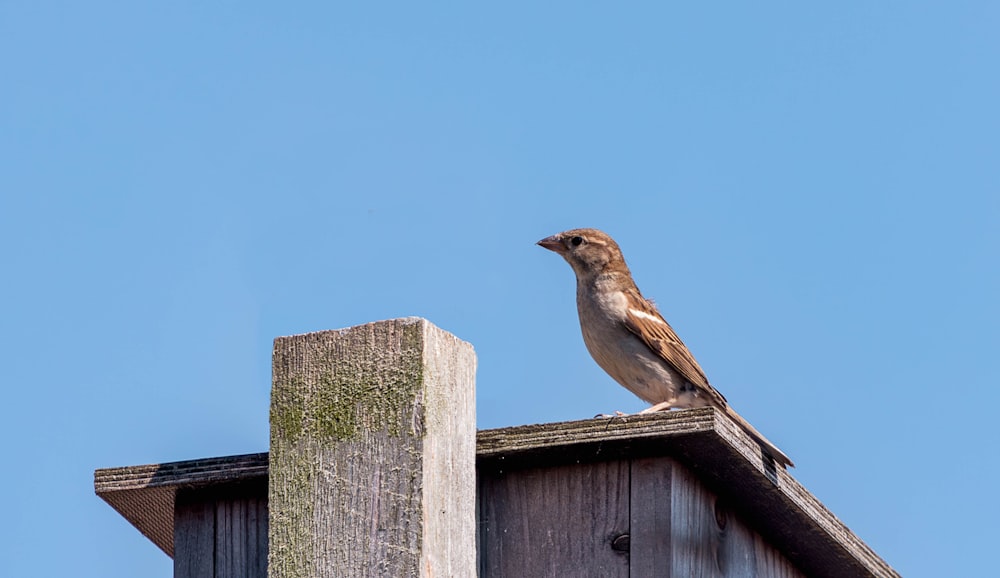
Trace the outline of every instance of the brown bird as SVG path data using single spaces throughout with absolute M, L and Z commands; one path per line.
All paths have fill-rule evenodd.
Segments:
M 653 405 L 641 413 L 679 408 L 715 407 L 725 412 L 762 446 L 765 452 L 782 465 L 793 466 L 791 460 L 730 407 L 725 397 L 710 384 L 704 372 L 685 345 L 651 302 L 643 298 L 633 279 L 617 243 L 603 231 L 584 228 L 569 230 L 543 239 L 536 244 L 561 255 L 574 270 L 577 281 L 577 302 L 580 324 L 585 344 L 592 357 L 613 379 L 640 398 Z

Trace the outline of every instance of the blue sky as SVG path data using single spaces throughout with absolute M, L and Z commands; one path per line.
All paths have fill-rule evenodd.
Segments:
M 643 292 L 654 299 L 732 405 L 796 460 L 796 477 L 904 576 L 982 575 L 996 543 L 997 432 L 1000 263 L 1000 5 L 989 2 L 844 2 L 814 7 L 791 2 L 596 5 L 579 3 L 415 4 L 346 7 L 330 3 L 182 2 L 0 2 L 0 209 L 3 413 L 5 522 L 0 525 L 0 576 L 172 576 L 171 561 L 92 493 L 94 468 L 266 451 L 272 338 L 396 317 L 420 315 L 475 345 L 480 428 L 572 419 L 645 407 L 592 363 L 579 337 L 570 267 L 533 243 L 567 227 L 600 227 L 617 238 Z

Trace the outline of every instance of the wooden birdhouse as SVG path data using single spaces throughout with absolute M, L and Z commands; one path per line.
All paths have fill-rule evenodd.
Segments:
M 176 578 L 212 577 L 287 578 L 348 576 L 497 577 L 894 577 L 899 575 L 720 411 L 710 408 L 475 431 L 475 355 L 471 346 L 422 319 L 409 318 L 277 339 L 274 347 L 270 452 L 95 471 L 95 491 L 173 560 Z

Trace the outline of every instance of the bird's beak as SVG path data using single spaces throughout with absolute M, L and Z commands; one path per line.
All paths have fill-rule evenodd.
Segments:
M 537 245 L 560 254 L 561 255 L 566 253 L 566 248 L 557 235 L 555 235 L 543 239 L 537 242 Z

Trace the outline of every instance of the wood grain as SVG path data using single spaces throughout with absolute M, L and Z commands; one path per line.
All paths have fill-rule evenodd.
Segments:
M 266 500 L 262 496 L 257 498 L 219 499 L 215 500 L 216 510 L 216 532 L 215 536 L 216 566 L 216 578 L 229 577 L 267 578 L 267 537 L 268 529 Z
M 264 489 L 259 485 L 232 485 L 227 487 L 196 490 L 188 489 L 181 492 L 176 504 L 174 574 L 175 578 L 267 578 L 267 508 Z
M 174 578 L 215 578 L 215 504 L 201 500 L 177 504 L 174 528 L 174 541 L 176 552 L 174 559 Z
M 649 578 L 671 576 L 672 561 L 671 540 L 672 489 L 673 462 L 662 458 L 636 459 L 630 462 L 631 481 L 630 486 L 630 576 L 634 578 L 645 577 Z
M 480 576 L 484 578 L 514 576 L 552 577 L 629 577 L 627 552 L 616 551 L 612 546 L 613 539 L 628 533 L 628 463 L 606 462 L 597 464 L 564 466 L 523 470 L 481 478 L 479 499 L 481 544 Z
M 471 346 L 421 319 L 411 318 L 369 324 L 352 328 L 276 339 L 274 348 L 269 489 L 270 536 L 269 575 L 273 578 L 344 576 L 471 576 L 475 573 L 474 528 L 475 496 L 475 422 L 474 391 L 475 355 Z
M 735 578 L 756 576 L 767 577 L 804 577 L 782 553 L 761 537 L 740 517 L 710 491 L 686 468 L 676 465 L 671 468 L 673 493 L 672 498 L 671 535 L 673 559 L 671 576 Z

